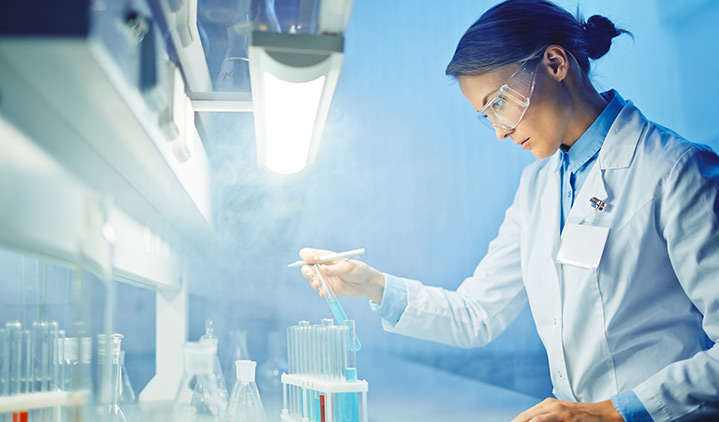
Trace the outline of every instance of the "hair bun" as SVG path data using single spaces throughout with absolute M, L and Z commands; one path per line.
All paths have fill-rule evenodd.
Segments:
M 606 17 L 599 15 L 592 15 L 583 26 L 587 48 L 587 54 L 590 59 L 598 59 L 607 53 L 611 45 L 611 39 L 626 31 L 617 29 L 613 23 Z

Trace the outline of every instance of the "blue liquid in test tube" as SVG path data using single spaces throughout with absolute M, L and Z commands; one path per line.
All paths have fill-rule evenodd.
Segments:
M 319 281 L 320 281 L 321 287 L 324 291 L 324 296 L 337 322 L 341 327 L 348 319 L 345 312 L 342 307 L 330 284 L 326 281 L 319 268 L 319 264 L 312 265 L 315 274 Z M 361 344 L 357 336 L 354 336 L 355 346 L 355 350 L 361 350 Z

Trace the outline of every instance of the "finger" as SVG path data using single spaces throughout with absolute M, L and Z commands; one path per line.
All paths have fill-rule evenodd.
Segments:
M 331 277 L 333 276 L 337 276 L 341 277 L 351 272 L 354 266 L 354 264 L 348 260 L 341 260 L 339 261 L 335 261 L 321 265 L 321 269 L 324 274 Z
M 299 256 L 302 260 L 309 263 L 314 263 L 319 261 L 320 257 L 326 255 L 334 254 L 334 252 L 326 250 L 309 248 L 304 248 L 300 250 Z
M 543 403 L 540 403 L 524 411 L 514 418 L 511 422 L 527 422 L 532 420 L 532 418 L 538 414 Z
M 301 272 L 302 276 L 309 279 L 313 277 L 314 273 L 312 267 L 309 265 L 303 265 L 301 269 Z
M 309 277 L 309 278 L 308 282 L 313 289 L 318 290 L 319 290 L 320 286 L 320 283 L 313 277 Z

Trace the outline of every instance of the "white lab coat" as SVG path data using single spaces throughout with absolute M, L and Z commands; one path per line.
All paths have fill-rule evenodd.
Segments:
M 515 199 L 486 255 L 469 278 L 455 292 L 425 285 L 406 279 L 408 304 L 395 326 L 385 321 L 386 330 L 463 347 L 482 346 L 498 336 L 528 302 L 542 341 L 547 350 L 555 397 L 565 400 L 592 402 L 605 400 L 618 393 L 633 389 L 655 421 L 690 419 L 706 414 L 719 414 L 719 346 L 712 345 L 719 337 L 719 158 L 709 148 L 687 142 L 675 134 L 646 120 L 636 107 L 627 103 L 613 124 L 596 161 L 574 202 L 567 225 L 593 212 L 588 199 L 595 196 L 608 204 L 592 223 L 610 228 L 599 266 L 595 270 L 555 262 L 560 243 L 560 183 L 557 154 L 546 160 L 540 160 L 525 168 Z

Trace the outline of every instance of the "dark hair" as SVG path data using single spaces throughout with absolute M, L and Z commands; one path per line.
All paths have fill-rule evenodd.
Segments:
M 624 33 L 631 35 L 628 31 L 616 28 L 610 20 L 600 15 L 591 16 L 585 23 L 579 12 L 575 18 L 568 11 L 546 0 L 507 0 L 489 9 L 468 29 L 459 42 L 453 57 L 446 69 L 446 74 L 453 77 L 479 75 L 493 70 L 501 66 L 539 57 L 547 46 L 558 45 L 562 47 L 574 57 L 585 75 L 589 74 L 589 59 L 597 59 L 606 54 L 610 47 L 612 38 Z

